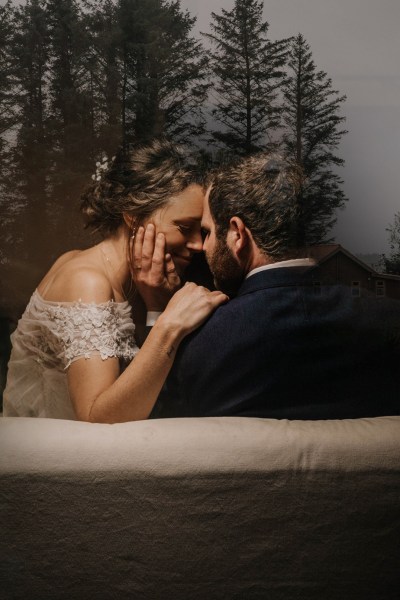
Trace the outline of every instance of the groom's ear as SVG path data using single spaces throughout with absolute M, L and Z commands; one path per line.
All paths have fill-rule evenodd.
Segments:
M 240 258 L 244 250 L 248 247 L 251 240 L 251 236 L 250 232 L 240 217 L 235 216 L 230 219 L 230 224 L 228 232 L 228 244 L 231 249 L 238 258 Z

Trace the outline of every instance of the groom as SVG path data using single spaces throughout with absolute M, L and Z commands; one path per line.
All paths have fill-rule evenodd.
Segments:
M 339 285 L 316 287 L 315 282 L 320 280 L 317 267 L 297 242 L 302 221 L 297 202 L 302 181 L 297 168 L 279 156 L 258 155 L 244 159 L 238 165 L 229 167 L 215 176 L 206 196 L 202 224 L 205 236 L 203 248 L 217 287 L 228 294 L 231 300 L 216 311 L 206 323 L 183 342 L 166 385 L 165 413 L 156 416 L 248 416 L 297 419 L 351 418 L 399 414 L 400 390 L 399 305 L 386 299 L 352 298 L 350 289 Z

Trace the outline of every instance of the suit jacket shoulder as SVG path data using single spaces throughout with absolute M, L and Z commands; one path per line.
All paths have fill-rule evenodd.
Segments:
M 266 416 L 280 418 L 339 418 L 380 414 L 398 414 L 399 377 L 393 363 L 400 358 L 398 341 L 388 339 L 387 310 L 382 302 L 379 309 L 375 302 L 360 302 L 352 297 L 349 288 L 341 286 L 315 287 L 314 282 L 320 279 L 317 270 L 291 267 L 262 271 L 245 280 L 236 298 L 218 308 L 206 323 L 183 342 L 167 384 L 166 396 L 170 412 L 165 416 L 202 416 L 223 415 Z M 388 392 L 382 403 L 382 380 Z

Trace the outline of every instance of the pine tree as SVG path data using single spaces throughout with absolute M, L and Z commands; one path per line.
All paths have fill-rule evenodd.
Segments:
M 196 20 L 181 9 L 179 0 L 172 2 L 166 2 L 162 0 L 119 0 L 119 15 L 122 38 L 123 71 L 122 80 L 122 123 L 125 141 L 144 141 L 154 136 L 165 135 L 176 141 L 185 142 L 191 137 L 200 135 L 204 130 L 204 121 L 202 110 L 207 88 L 205 81 L 205 65 L 206 61 L 201 44 L 189 35 Z
M 17 112 L 15 102 L 17 90 L 16 91 L 15 69 L 12 44 L 14 25 L 14 10 L 11 1 L 8 0 L 4 6 L 0 6 L 0 162 L 1 166 L 0 177 L 0 199 L 1 221 L 3 226 L 8 222 L 9 200 L 11 190 L 10 181 L 10 142 L 12 138 L 12 134 L 18 121 Z M 0 264 L 4 259 L 4 252 L 0 247 Z
M 46 242 L 49 236 L 41 236 L 39 232 L 46 228 L 46 174 L 49 166 L 46 162 L 45 119 L 45 84 L 47 55 L 46 44 L 46 26 L 42 0 L 32 0 L 14 8 L 12 16 L 12 34 L 7 41 L 7 51 L 11 59 L 12 87 L 10 110 L 14 122 L 8 136 L 7 162 L 2 161 L 1 170 L 8 183 L 2 191 L 2 202 L 0 223 L 4 277 L 8 285 L 3 288 L 5 296 L 1 301 L 2 306 L 7 306 L 9 314 L 18 314 L 18 310 L 26 303 L 27 297 L 41 275 L 37 268 L 40 260 L 46 257 Z
M 340 116 L 340 107 L 347 97 L 332 88 L 332 82 L 325 72 L 317 70 L 309 46 L 303 36 L 300 34 L 292 40 L 288 65 L 288 74 L 282 87 L 283 93 L 283 151 L 302 168 L 305 176 L 304 183 L 298 198 L 299 216 L 298 241 L 300 245 L 321 243 L 327 240 L 328 233 L 336 220 L 334 211 L 343 207 L 346 198 L 340 187 L 343 182 L 332 168 L 344 165 L 344 160 L 335 154 L 341 139 L 346 132 L 341 126 L 346 117 Z
M 49 83 L 49 130 L 52 142 L 52 165 L 49 175 L 49 193 L 51 197 L 51 213 L 53 241 L 53 258 L 76 243 L 82 243 L 81 222 L 79 216 L 79 198 L 83 188 L 87 183 L 94 168 L 94 156 L 96 152 L 96 133 L 94 129 L 94 112 L 90 68 L 88 68 L 89 45 L 90 39 L 85 28 L 86 23 L 82 13 L 82 6 L 78 0 L 46 0 L 46 9 L 50 38 Z
M 14 11 L 11 2 L 7 1 L 4 5 L 0 6 L 0 410 L 2 405 L 2 394 L 6 381 L 7 365 L 10 349 L 9 335 L 10 331 L 10 306 L 15 299 L 10 302 L 7 292 L 10 286 L 8 277 L 7 267 L 9 267 L 10 249 L 12 243 L 11 226 L 13 221 L 12 186 L 10 179 L 10 166 L 9 162 L 10 140 L 13 128 L 16 122 L 16 116 L 14 108 L 14 95 L 15 91 L 12 43 L 14 24 Z
M 85 11 L 82 16 L 84 28 L 87 36 L 88 46 L 84 61 L 86 72 L 88 73 L 87 82 L 88 93 L 91 99 L 91 109 L 92 129 L 94 133 L 94 155 L 96 156 L 104 151 L 109 155 L 113 154 L 120 143 L 122 134 L 121 123 L 122 62 L 121 41 L 121 32 L 119 26 L 117 4 L 111 0 L 85 0 L 84 5 Z
M 6 4 L 0 7 L 0 152 L 4 149 L 7 144 L 5 136 L 16 122 L 14 99 L 15 88 L 14 83 L 13 56 L 12 49 L 12 42 L 14 23 L 14 11 L 11 0 L 7 0 Z
M 9 174 L 9 181 L 12 191 L 8 196 L 9 220 L 7 230 L 11 232 L 14 250 L 18 248 L 19 259 L 29 256 L 34 261 L 44 248 L 39 248 L 35 226 L 45 225 L 46 193 L 46 171 L 49 166 L 46 161 L 45 122 L 45 81 L 48 44 L 46 22 L 42 0 L 32 0 L 16 8 L 14 13 L 13 34 L 11 42 L 15 88 L 13 99 L 13 109 L 18 122 L 14 131 L 13 140 L 10 150 L 11 168 Z
M 274 134 L 280 123 L 280 110 L 278 102 L 279 88 L 284 72 L 288 40 L 270 41 L 267 36 L 269 25 L 262 18 L 263 2 L 256 0 L 235 0 L 234 7 L 230 11 L 223 9 L 220 15 L 212 12 L 211 34 L 204 34 L 213 44 L 214 49 L 211 53 L 211 69 L 214 79 L 215 107 L 212 112 L 215 119 L 223 126 L 223 130 L 214 131 L 212 137 L 233 153 L 246 154 L 272 146 Z
M 50 94 L 55 140 L 64 158 L 79 166 L 87 155 L 90 161 L 90 149 L 92 140 L 93 128 L 90 93 L 88 89 L 88 73 L 85 67 L 85 59 L 88 49 L 88 37 L 85 31 L 80 6 L 77 0 L 47 0 L 46 6 L 51 38 Z
M 148 73 L 149 69 L 148 62 L 149 49 L 152 39 L 157 38 L 156 27 L 156 19 L 159 13 L 160 2 L 156 0 L 150 0 L 144 3 L 139 0 L 119 0 L 118 16 L 121 33 L 122 65 L 122 127 L 124 144 L 137 140 L 142 141 L 148 137 L 152 137 L 156 131 L 158 106 L 153 104 L 155 95 L 152 91 L 153 83 Z
M 383 266 L 384 272 L 389 274 L 400 275 L 400 212 L 395 214 L 393 223 L 387 227 L 388 238 L 390 253 L 388 257 L 385 253 L 381 257 L 381 265 Z
M 163 4 L 161 25 L 162 37 L 162 44 L 156 41 L 153 45 L 153 51 L 156 75 L 159 82 L 158 91 L 159 105 L 163 115 L 165 134 L 172 139 L 182 142 L 193 142 L 205 132 L 205 122 L 203 114 L 203 107 L 209 86 L 206 82 L 206 73 L 207 59 L 202 44 L 190 35 L 196 21 L 187 11 L 182 12 L 179 0 Z

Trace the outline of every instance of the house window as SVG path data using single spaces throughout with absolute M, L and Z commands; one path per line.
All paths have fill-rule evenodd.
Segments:
M 360 281 L 352 281 L 351 288 L 351 293 L 352 297 L 360 297 L 361 293 L 360 292 Z
M 376 296 L 379 297 L 385 296 L 385 284 L 384 280 L 377 280 L 375 286 L 376 284 Z

